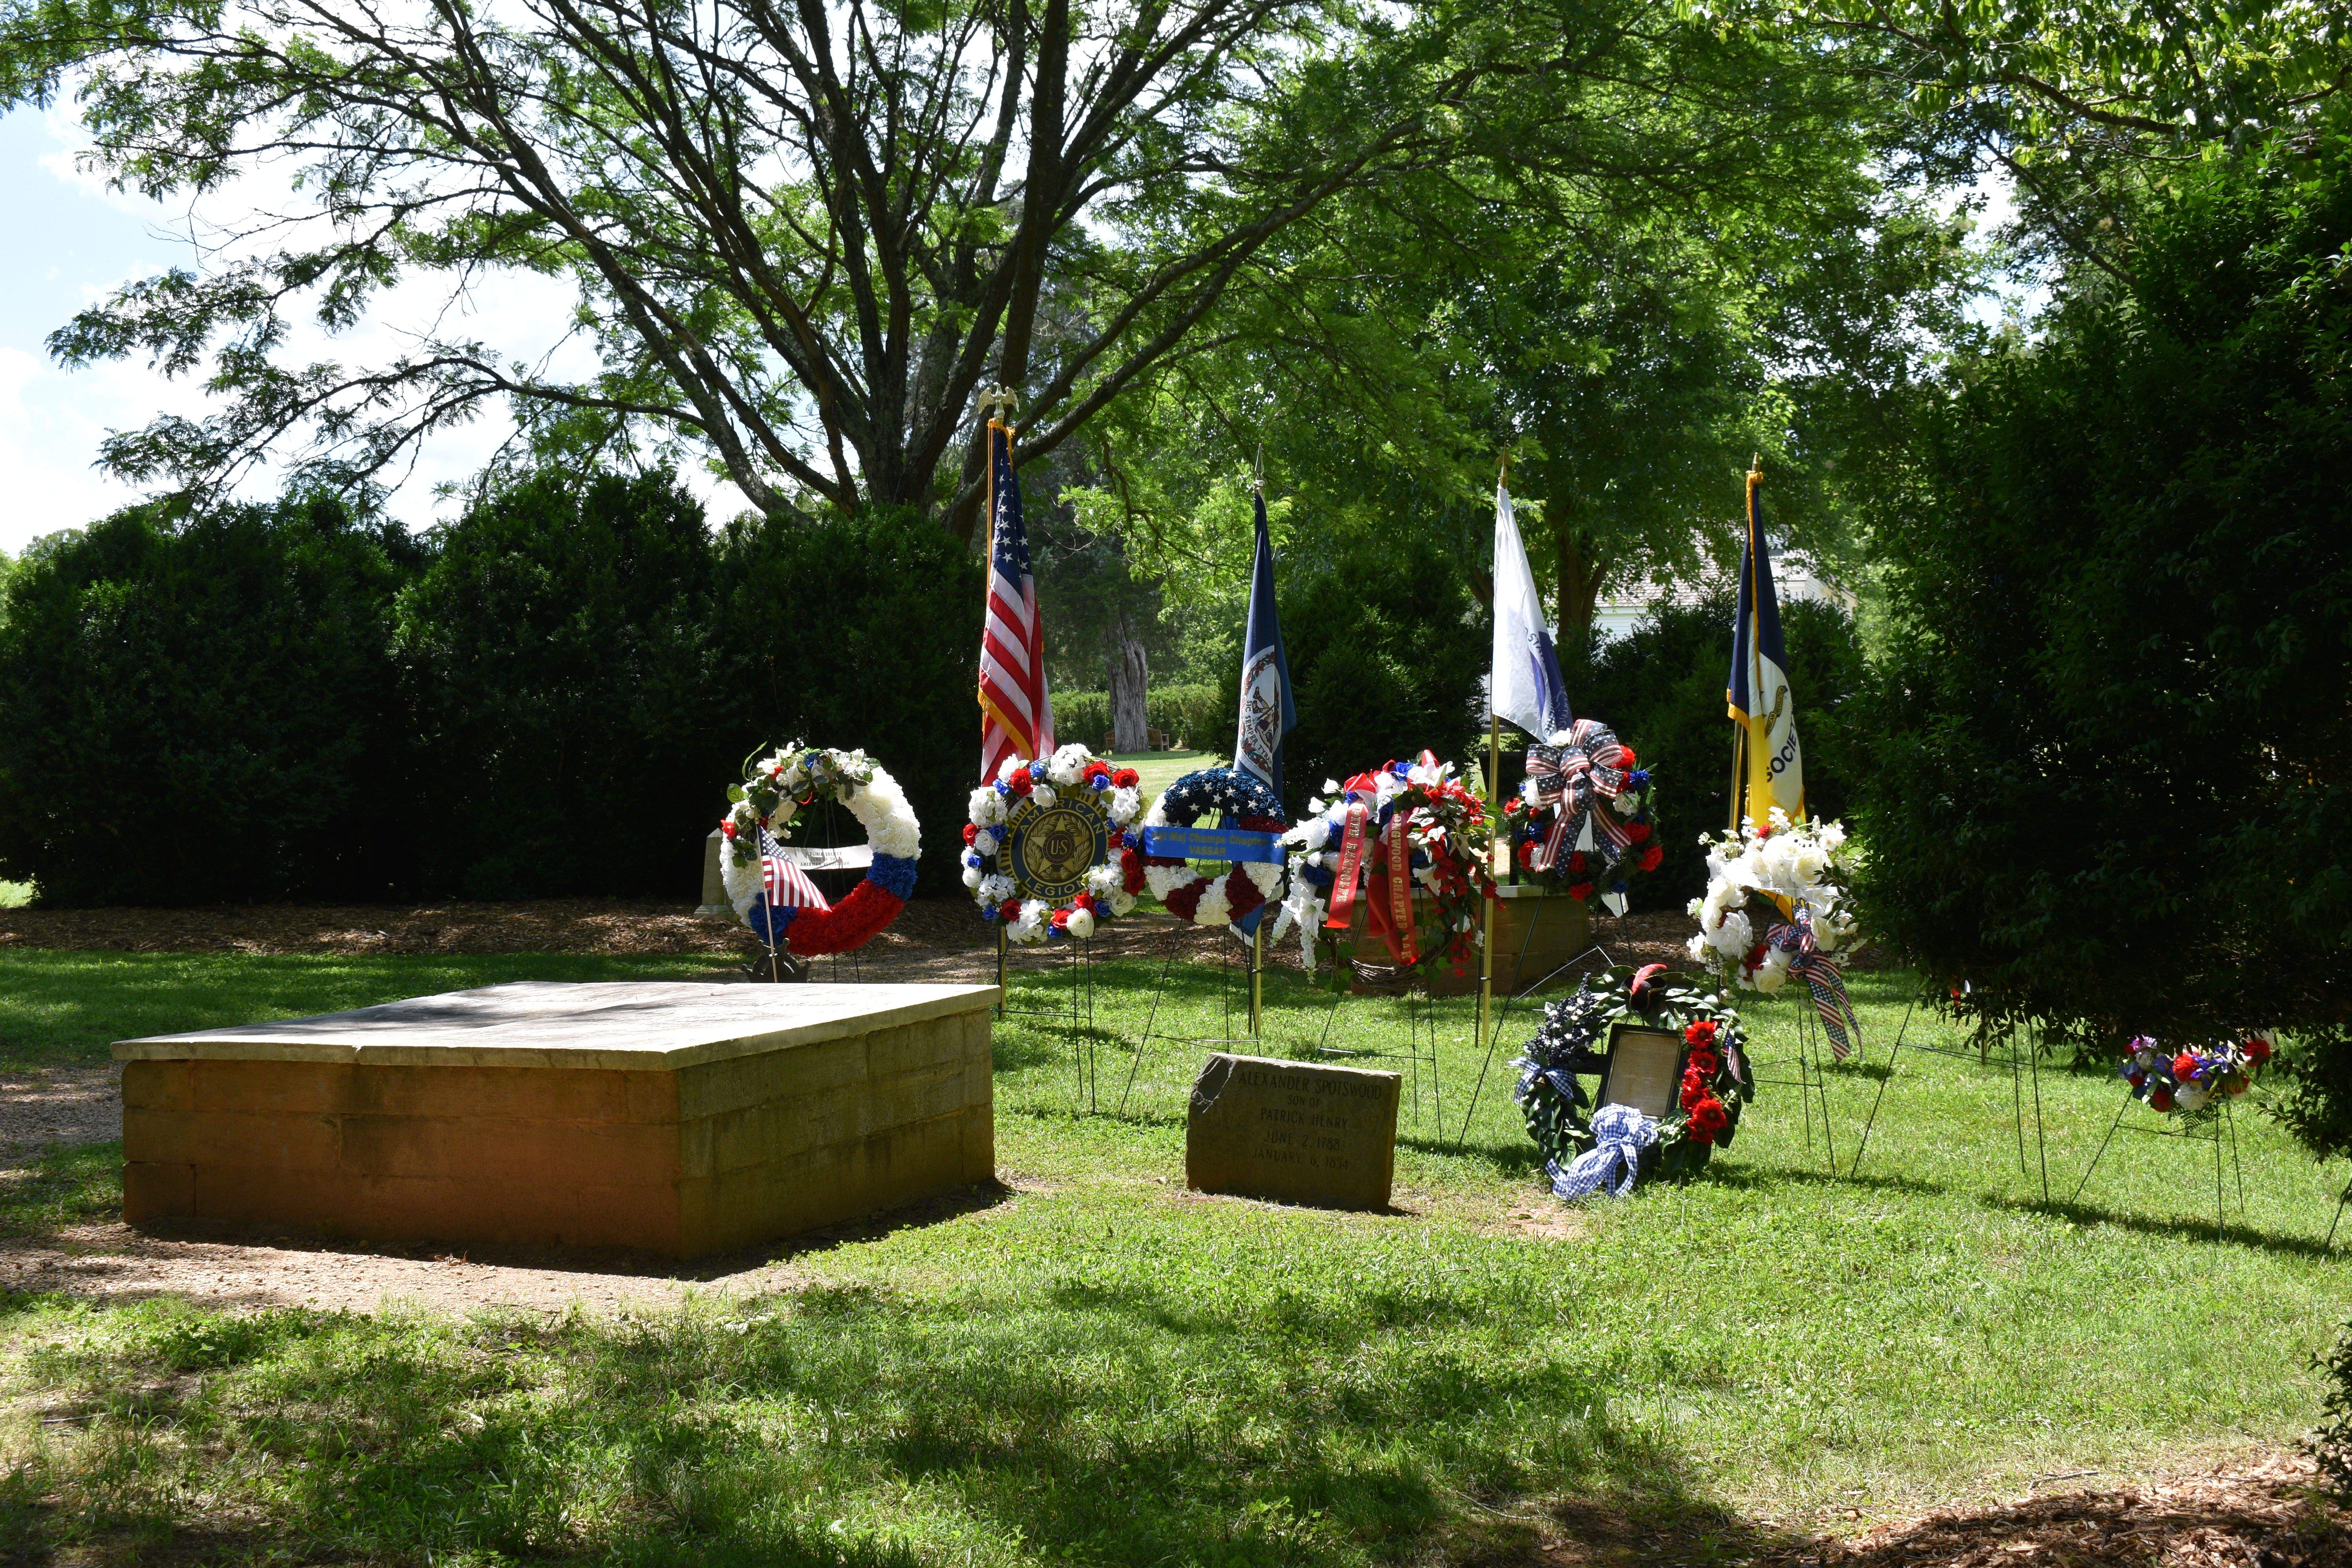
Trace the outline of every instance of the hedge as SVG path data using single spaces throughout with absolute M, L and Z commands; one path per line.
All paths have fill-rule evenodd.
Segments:
M 1147 724 L 1161 732 L 1171 743 L 1188 742 L 1192 748 L 1222 753 L 1229 749 L 1237 710 L 1223 704 L 1217 685 L 1203 683 L 1149 688 L 1146 698 Z M 1055 692 L 1051 695 L 1056 734 L 1059 740 L 1097 746 L 1112 732 L 1108 694 L 1102 691 Z

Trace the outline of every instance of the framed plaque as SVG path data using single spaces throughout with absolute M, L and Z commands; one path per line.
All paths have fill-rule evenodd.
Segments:
M 1058 791 L 1054 805 L 1040 807 L 1028 796 L 1014 805 L 1002 832 L 996 868 L 1011 878 L 1020 897 L 1060 904 L 1085 889 L 1087 872 L 1108 859 L 1108 793 L 1074 787 Z
M 1675 1109 L 1685 1044 L 1679 1032 L 1621 1021 L 1611 1028 L 1608 1059 L 1600 1086 L 1597 1105 L 1629 1104 L 1649 1118 L 1664 1119 Z

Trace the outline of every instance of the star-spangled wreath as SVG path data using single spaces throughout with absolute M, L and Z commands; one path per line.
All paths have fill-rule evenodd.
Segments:
M 1679 1033 L 1685 1041 L 1684 1065 L 1674 1110 L 1657 1123 L 1654 1142 L 1642 1151 L 1635 1180 L 1691 1174 L 1706 1165 L 1715 1148 L 1731 1143 L 1743 1106 L 1754 1100 L 1754 1082 L 1738 1012 L 1712 991 L 1703 992 L 1653 967 L 1635 972 L 1619 969 L 1587 978 L 1576 993 L 1549 1004 L 1541 1025 L 1514 1065 L 1522 1071 L 1514 1094 L 1552 1181 L 1595 1144 L 1591 1103 L 1578 1077 L 1598 1075 L 1606 1068 L 1609 1033 L 1619 1020 Z
M 861 752 L 806 747 L 796 742 L 747 765 L 745 781 L 730 789 L 731 806 L 719 826 L 727 847 L 721 858 L 721 875 L 731 907 L 763 941 L 801 955 L 845 952 L 861 946 L 897 918 L 915 885 L 920 827 L 896 779 Z M 820 799 L 838 802 L 856 817 L 866 832 L 873 859 L 859 885 L 831 908 L 779 904 L 769 896 L 760 837 L 764 832 L 780 850 L 799 811 Z
M 1181 857 L 1146 856 L 1143 862 L 1145 878 L 1152 894 L 1168 912 L 1192 923 L 1213 927 L 1227 926 L 1274 900 L 1286 870 L 1282 862 L 1233 862 L 1218 876 L 1203 875 Z M 1244 771 L 1228 767 L 1197 771 L 1182 776 L 1153 802 L 1142 826 L 1192 826 L 1204 812 L 1220 811 L 1227 826 L 1278 835 L 1289 827 L 1279 798 L 1265 782 Z

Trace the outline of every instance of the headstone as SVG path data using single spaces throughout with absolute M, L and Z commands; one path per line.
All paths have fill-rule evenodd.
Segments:
M 1187 1185 L 1196 1190 L 1339 1208 L 1381 1209 L 1390 1204 L 1394 1143 L 1402 1079 L 1400 1074 L 1221 1053 L 1210 1058 L 1192 1090 L 1187 1131 Z

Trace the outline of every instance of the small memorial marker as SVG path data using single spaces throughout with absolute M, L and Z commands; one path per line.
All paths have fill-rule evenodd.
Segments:
M 1197 1190 L 1339 1208 L 1381 1209 L 1389 1205 L 1393 1173 L 1393 1150 L 1402 1082 L 1400 1074 L 1220 1053 L 1210 1058 L 1192 1090 L 1187 1132 L 1187 1185 Z

